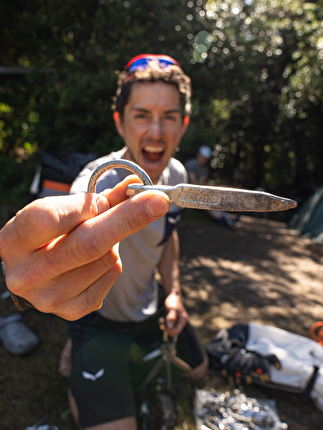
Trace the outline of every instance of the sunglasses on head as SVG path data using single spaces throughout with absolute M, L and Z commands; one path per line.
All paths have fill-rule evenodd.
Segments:
M 168 66 L 173 65 L 180 67 L 179 63 L 176 60 L 169 56 L 165 55 L 143 54 L 142 54 L 135 57 L 128 62 L 126 66 L 126 70 L 130 72 L 133 72 L 137 70 L 145 70 L 147 67 L 150 61 L 154 61 L 153 60 L 158 62 L 161 68 L 164 68 Z

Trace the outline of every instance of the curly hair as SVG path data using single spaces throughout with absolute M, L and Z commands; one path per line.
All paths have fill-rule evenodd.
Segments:
M 162 68 L 157 61 L 151 60 L 145 70 L 135 70 L 134 72 L 124 71 L 118 74 L 118 86 L 116 94 L 114 98 L 112 108 L 119 113 L 121 118 L 123 117 L 124 108 L 129 99 L 132 86 L 135 82 L 150 83 L 159 82 L 163 82 L 175 85 L 179 92 L 181 103 L 183 103 L 183 114 L 189 116 L 191 112 L 191 79 L 186 75 L 180 67 L 172 65 Z

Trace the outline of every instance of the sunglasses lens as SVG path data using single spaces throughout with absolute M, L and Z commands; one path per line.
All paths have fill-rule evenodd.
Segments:
M 150 55 L 139 55 L 128 62 L 126 68 L 129 72 L 133 72 L 137 70 L 145 70 L 147 67 L 150 61 L 155 60 L 153 61 L 158 61 L 160 67 L 164 68 L 170 65 L 174 65 L 179 66 L 178 62 L 172 58 L 168 56 Z
M 146 69 L 148 65 L 150 60 L 149 60 L 145 58 L 141 58 L 143 59 L 139 59 L 133 62 L 128 69 L 129 72 L 132 72 L 136 70 L 144 70 Z

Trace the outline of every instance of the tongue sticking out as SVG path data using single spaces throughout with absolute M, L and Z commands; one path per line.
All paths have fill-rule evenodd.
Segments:
M 146 161 L 150 163 L 155 163 L 159 161 L 162 155 L 162 152 L 160 151 L 149 151 L 143 150 L 143 154 Z

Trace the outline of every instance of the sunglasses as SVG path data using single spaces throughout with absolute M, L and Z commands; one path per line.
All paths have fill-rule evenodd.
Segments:
M 143 54 L 142 54 L 135 57 L 128 62 L 126 66 L 126 70 L 130 72 L 133 72 L 137 70 L 144 70 L 147 68 L 150 61 L 157 61 L 162 69 L 168 66 L 173 65 L 180 67 L 179 63 L 176 60 L 169 56 L 165 55 Z

